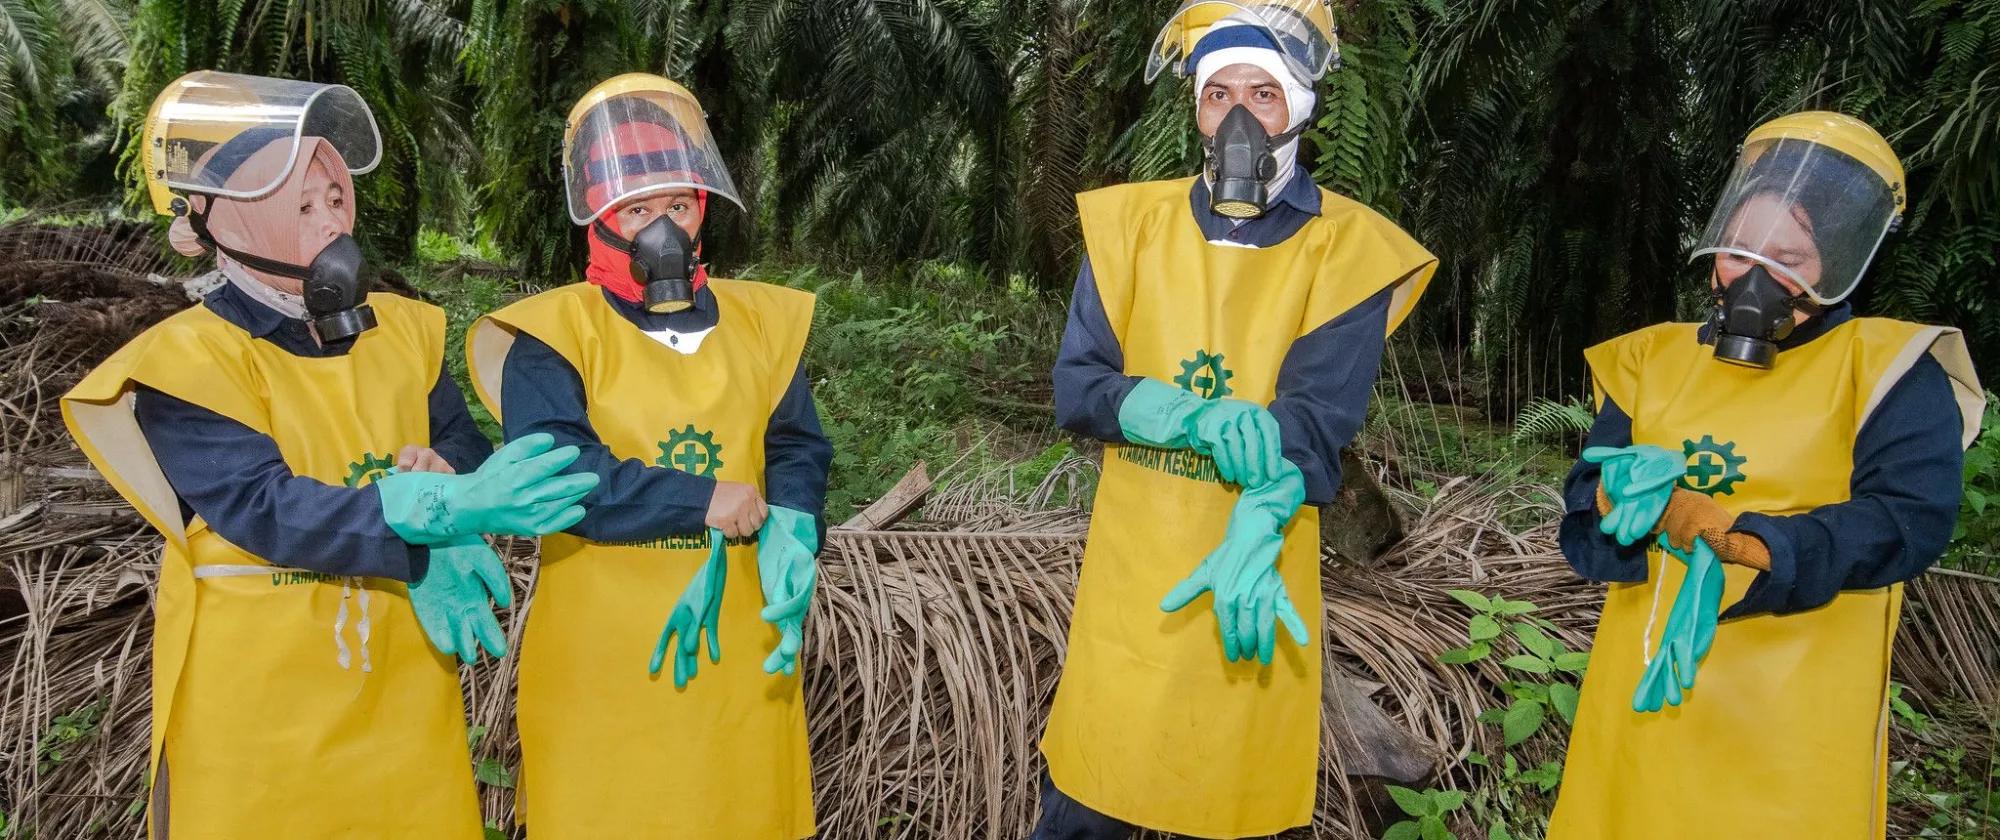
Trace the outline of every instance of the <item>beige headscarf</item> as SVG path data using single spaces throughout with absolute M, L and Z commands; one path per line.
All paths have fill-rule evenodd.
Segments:
M 208 232 L 221 244 L 234 250 L 296 265 L 309 265 L 319 253 L 301 253 L 298 209 L 311 162 L 320 163 L 348 198 L 341 213 L 344 232 L 352 233 L 356 204 L 347 165 L 332 145 L 318 137 L 304 137 L 300 142 L 298 162 L 279 186 L 259 199 L 247 200 L 193 196 L 190 200 L 206 211 Z M 230 282 L 257 300 L 291 318 L 307 318 L 299 280 L 250 269 L 223 253 L 216 253 L 218 268 Z M 248 189 L 269 182 L 286 164 L 290 151 L 289 138 L 279 137 L 247 157 L 224 181 L 229 188 Z M 169 228 L 169 241 L 178 253 L 192 257 L 203 255 L 209 250 L 198 238 L 187 215 L 176 218 Z M 220 150 L 220 146 L 204 155 L 204 164 Z

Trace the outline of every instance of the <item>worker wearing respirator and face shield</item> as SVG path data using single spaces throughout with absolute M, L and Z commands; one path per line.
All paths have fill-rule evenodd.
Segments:
M 546 433 L 583 451 L 572 470 L 602 477 L 581 523 L 543 541 L 535 604 L 522 643 L 518 708 L 523 750 L 522 798 L 525 822 L 537 837 L 800 838 L 815 833 L 800 665 L 805 619 L 815 584 L 831 446 L 822 432 L 801 359 L 815 308 L 812 294 L 762 283 L 710 277 L 699 245 L 713 198 L 742 206 L 700 105 L 681 84 L 636 72 L 604 81 L 575 104 L 566 127 L 563 160 L 569 214 L 590 244 L 584 280 L 515 303 L 480 320 L 469 332 L 467 357 L 479 395 L 512 439 Z
M 1858 119 L 1825 111 L 1779 117 L 1751 132 L 1693 253 L 1704 269 L 1712 307 L 1706 323 L 1667 323 L 1624 335 L 1586 351 L 1600 408 L 1587 449 L 1568 481 L 1560 542 L 1578 573 L 1610 584 L 1581 698 L 1550 838 L 1746 836 L 1792 838 L 1883 837 L 1886 811 L 1885 695 L 1903 585 L 1939 558 L 1953 531 L 1962 489 L 1961 460 L 1984 410 L 1980 387 L 1958 330 L 1855 316 L 1846 302 L 1906 206 L 1903 168 L 1884 138 Z M 1705 655 L 1665 701 L 1646 701 L 1643 682 L 1674 635 L 1679 602 L 1666 596 L 1703 571 L 1704 553 L 1712 553 L 1721 579 L 1701 642 Z
M 65 420 L 85 455 L 164 538 L 156 604 L 149 830 L 151 837 L 481 837 L 456 661 L 505 652 L 505 635 L 490 610 L 511 600 L 505 570 L 482 533 L 541 535 L 583 516 L 575 502 L 596 480 L 556 475 L 574 456 L 541 437 L 493 453 L 443 366 L 444 314 L 426 303 L 369 292 L 354 232 L 353 177 L 375 167 L 381 148 L 367 104 L 346 87 L 204 71 L 174 80 L 157 98 L 144 125 L 143 171 L 157 211 L 174 217 L 169 239 L 188 257 L 214 253 L 221 282 L 197 305 L 150 328 L 105 361 L 62 399 Z

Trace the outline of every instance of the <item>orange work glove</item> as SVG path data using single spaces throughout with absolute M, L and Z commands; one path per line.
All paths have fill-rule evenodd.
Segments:
M 1692 551 L 1694 538 L 1701 537 L 1722 561 L 1764 571 L 1770 569 L 1770 554 L 1767 546 L 1754 535 L 1730 530 L 1737 518 L 1707 495 L 1677 487 L 1671 495 L 1659 526 L 1673 546 L 1683 551 Z

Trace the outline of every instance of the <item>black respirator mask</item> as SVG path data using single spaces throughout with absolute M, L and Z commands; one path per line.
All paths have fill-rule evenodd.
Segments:
M 1791 294 L 1762 264 L 1757 264 L 1726 287 L 1715 291 L 1711 324 L 1715 340 L 1715 357 L 1721 362 L 1761 369 L 1771 369 L 1778 353 L 1777 343 L 1790 337 L 1795 325 L 1794 310 L 1816 314 L 1821 310 L 1805 293 Z
M 377 325 L 376 314 L 366 301 L 371 283 L 365 278 L 365 260 L 356 240 L 351 235 L 341 234 L 326 245 L 308 266 L 300 266 L 240 251 L 220 243 L 208 231 L 205 213 L 192 211 L 184 199 L 175 199 L 175 212 L 188 215 L 192 229 L 200 241 L 253 270 L 302 281 L 304 302 L 316 333 L 322 341 L 338 341 L 354 337 Z
M 649 312 L 668 313 L 689 309 L 693 304 L 695 293 L 693 282 L 697 269 L 697 245 L 680 226 L 662 215 L 629 240 L 624 239 L 601 220 L 594 224 L 597 235 L 607 244 L 631 256 L 630 269 L 633 279 L 643 287 L 643 305 Z
M 1275 136 L 1268 135 L 1263 125 L 1245 106 L 1237 105 L 1228 112 L 1212 137 L 1205 139 L 1210 190 L 1210 208 L 1215 214 L 1234 219 L 1256 218 L 1264 213 L 1269 199 L 1267 184 L 1277 176 L 1276 150 L 1295 139 L 1312 120 L 1302 121 L 1299 126 Z

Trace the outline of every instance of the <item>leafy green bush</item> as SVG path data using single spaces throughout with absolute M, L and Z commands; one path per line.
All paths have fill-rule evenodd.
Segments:
M 1466 762 L 1486 770 L 1477 789 L 1469 794 L 1454 792 L 1455 798 L 1423 804 L 1391 791 L 1405 812 L 1418 819 L 1409 830 L 1393 825 L 1384 837 L 1453 837 L 1441 821 L 1444 814 L 1469 801 L 1474 822 L 1488 826 L 1487 838 L 1513 838 L 1512 830 L 1543 828 L 1563 771 L 1560 757 L 1537 762 L 1514 750 L 1558 722 L 1564 731 L 1574 722 L 1580 697 L 1580 683 L 1590 661 L 1588 652 L 1570 650 L 1554 637 L 1555 625 L 1535 615 L 1537 604 L 1465 590 L 1448 590 L 1448 594 L 1474 612 L 1467 622 L 1467 645 L 1440 653 L 1438 660 L 1445 664 L 1471 666 L 1492 659 L 1511 677 L 1499 685 L 1509 700 L 1508 705 L 1482 711 L 1479 722 L 1500 727 L 1505 748 L 1497 758 L 1473 751 Z
M 946 263 L 921 263 L 907 270 L 879 274 L 827 275 L 814 268 L 750 270 L 744 276 L 814 291 L 819 299 L 806 361 L 820 415 L 836 451 L 828 505 L 828 517 L 837 521 L 884 492 L 919 459 L 929 461 L 933 471 L 971 457 L 974 461 L 1024 458 L 1046 451 L 1055 433 L 1047 384 L 1061 330 L 1063 304 L 1016 278 L 1003 285 L 972 269 Z
M 2000 396 L 1989 391 L 1981 435 L 1964 456 L 1964 494 L 1953 541 L 1943 561 L 1945 566 L 1990 575 L 2000 575 Z

